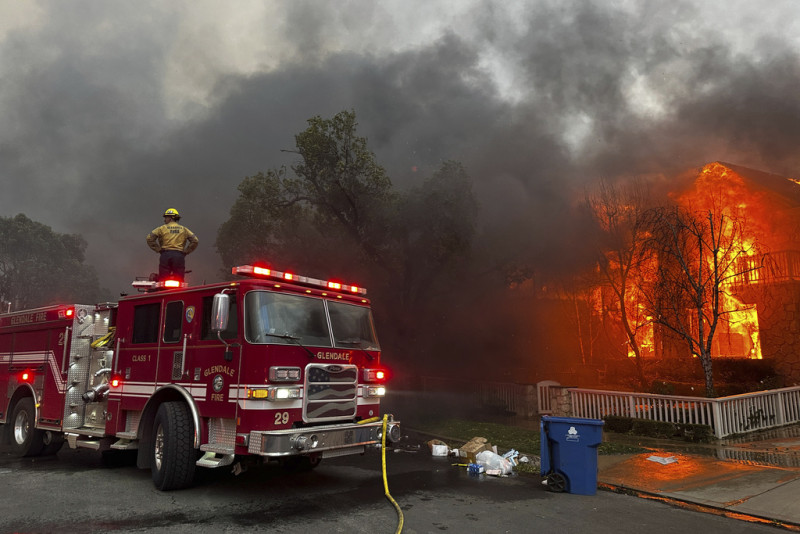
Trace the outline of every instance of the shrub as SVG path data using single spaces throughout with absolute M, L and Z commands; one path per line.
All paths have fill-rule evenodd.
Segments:
M 677 431 L 675 427 L 672 423 L 658 421 L 639 419 L 633 420 L 632 434 L 656 438 L 670 438 L 676 435 Z
M 610 415 L 603 418 L 605 430 L 613 432 L 662 439 L 668 439 L 679 438 L 687 441 L 698 442 L 711 442 L 714 438 L 713 431 L 710 425 L 682 423 L 674 423 Z
M 680 436 L 684 438 L 684 440 L 699 443 L 706 443 L 711 441 L 714 437 L 713 430 L 709 425 L 699 424 L 690 424 L 676 424 L 676 426 Z
M 605 424 L 604 425 L 605 430 L 618 433 L 630 433 L 633 427 L 633 418 L 609 415 L 603 418 Z

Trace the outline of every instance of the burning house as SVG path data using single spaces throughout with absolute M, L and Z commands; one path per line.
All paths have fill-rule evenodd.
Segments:
M 603 325 L 617 322 L 617 344 L 627 345 L 627 357 L 635 359 L 641 374 L 642 361 L 674 360 L 676 366 L 707 353 L 705 358 L 720 362 L 734 360 L 764 360 L 787 385 L 800 382 L 800 181 L 721 162 L 705 165 L 686 189 L 671 195 L 677 209 L 700 216 L 685 227 L 690 237 L 679 247 L 696 248 L 694 258 L 672 257 L 661 249 L 644 256 L 626 275 L 628 281 L 650 279 L 644 291 L 629 289 L 624 297 L 625 306 L 609 304 L 608 283 L 604 289 L 607 295 L 599 297 Z M 672 276 L 667 270 L 681 270 L 683 265 L 690 282 L 684 286 L 687 296 L 681 301 L 665 302 L 664 293 L 675 293 L 674 286 L 663 289 L 663 279 Z M 697 260 L 697 245 L 701 240 L 709 251 L 704 259 Z M 662 286 L 661 302 L 654 304 L 651 292 L 658 294 L 660 282 Z M 620 296 L 610 276 L 605 278 L 610 281 L 616 297 Z M 706 226 L 702 233 L 696 226 L 698 220 Z M 671 305 L 674 319 L 668 318 Z M 700 291 L 700 282 L 708 285 Z

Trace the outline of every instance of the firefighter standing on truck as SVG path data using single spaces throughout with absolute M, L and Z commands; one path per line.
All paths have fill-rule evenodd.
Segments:
M 164 224 L 148 234 L 146 240 L 149 247 L 160 254 L 158 280 L 162 280 L 173 277 L 184 280 L 185 268 L 185 256 L 195 250 L 199 243 L 198 238 L 187 228 L 179 224 L 180 214 L 175 208 L 168 208 L 164 214 Z

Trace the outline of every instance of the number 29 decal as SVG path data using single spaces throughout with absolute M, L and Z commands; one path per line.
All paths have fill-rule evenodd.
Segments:
M 277 412 L 273 415 L 275 415 L 275 419 L 274 424 L 277 425 L 283 425 L 288 424 L 289 420 L 289 413 L 287 412 Z

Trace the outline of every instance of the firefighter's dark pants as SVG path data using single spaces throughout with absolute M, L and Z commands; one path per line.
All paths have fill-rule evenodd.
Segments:
M 176 278 L 182 281 L 184 280 L 185 270 L 185 255 L 183 252 L 175 250 L 165 250 L 160 253 L 158 280 L 162 281 L 171 278 Z

